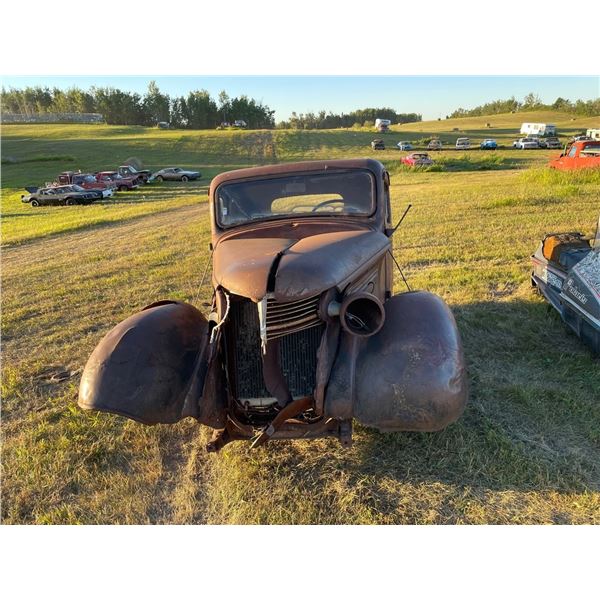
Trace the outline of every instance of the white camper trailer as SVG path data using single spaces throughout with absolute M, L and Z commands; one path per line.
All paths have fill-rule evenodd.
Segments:
M 556 125 L 552 124 L 540 123 L 522 123 L 520 133 L 529 136 L 556 136 Z
M 385 119 L 376 119 L 375 122 L 375 126 L 377 131 L 383 133 L 387 132 L 389 131 L 389 127 L 391 124 L 391 120 Z
M 588 129 L 586 133 L 586 135 L 590 138 L 594 140 L 600 140 L 600 129 Z

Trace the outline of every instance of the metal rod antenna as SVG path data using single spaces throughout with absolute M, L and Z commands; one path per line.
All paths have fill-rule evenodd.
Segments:
M 399 227 L 402 223 L 407 214 L 413 205 L 409 203 L 407 207 L 402 216 L 397 224 L 390 233 L 388 237 L 391 237 Z

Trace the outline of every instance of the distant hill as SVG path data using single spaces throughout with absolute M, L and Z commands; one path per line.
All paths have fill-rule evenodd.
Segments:
M 391 126 L 394 132 L 428 135 L 432 133 L 441 134 L 456 134 L 455 127 L 460 132 L 471 134 L 474 138 L 483 137 L 511 137 L 519 134 L 520 126 L 524 122 L 556 123 L 559 135 L 569 136 L 591 127 L 600 127 L 600 115 L 592 117 L 585 117 L 557 111 L 522 111 L 520 112 L 494 115 L 425 121 Z

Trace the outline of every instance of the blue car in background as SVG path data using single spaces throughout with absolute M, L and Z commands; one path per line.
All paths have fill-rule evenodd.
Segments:
M 486 150 L 484 149 L 494 150 L 498 148 L 496 140 L 492 139 L 486 139 L 480 144 L 480 148 Z

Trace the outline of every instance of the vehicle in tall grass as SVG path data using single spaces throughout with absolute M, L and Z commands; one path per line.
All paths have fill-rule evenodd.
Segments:
M 123 165 L 118 167 L 117 173 L 123 177 L 133 178 L 139 185 L 147 183 L 147 182 L 151 175 L 151 171 L 146 169 L 137 169 L 131 165 Z
M 590 239 L 585 237 L 579 232 L 555 233 L 546 235 L 532 256 L 533 270 L 531 278 L 534 286 L 560 315 L 562 319 L 592 350 L 593 354 L 600 355 L 600 218 L 598 219 L 595 238 Z
M 533 137 L 526 137 L 524 138 L 520 138 L 512 143 L 514 149 L 536 149 L 540 148 L 538 139 Z
M 161 182 L 164 181 L 179 181 L 186 182 L 191 180 L 195 180 L 201 177 L 201 173 L 197 171 L 186 170 L 179 167 L 171 167 L 162 169 L 152 174 L 148 181 L 150 182 L 155 181 Z
M 551 149 L 558 149 L 563 147 L 558 137 L 554 136 L 550 136 L 543 138 L 538 138 L 538 143 L 540 148 Z
M 95 201 L 103 198 L 102 190 L 87 190 L 77 185 L 54 185 L 41 188 L 26 188 L 29 193 L 21 196 L 21 201 L 29 204 L 34 207 L 45 206 L 62 206 L 83 205 L 90 204 Z
M 119 191 L 131 191 L 137 189 L 139 186 L 137 177 L 124 176 L 115 171 L 102 171 L 95 174 L 97 181 L 102 182 L 112 182 Z
M 401 159 L 401 163 L 405 165 L 414 167 L 419 166 L 430 166 L 434 164 L 434 162 L 427 153 L 423 152 L 414 152 L 406 156 Z
M 549 167 L 557 170 L 568 171 L 582 169 L 596 169 L 600 168 L 600 141 L 586 140 L 578 140 L 566 146 L 564 152 L 549 162 Z
M 494 139 L 484 139 L 480 144 L 480 149 L 485 150 L 496 150 L 498 147 L 497 141 Z
M 79 404 L 82 408 L 115 413 L 147 424 L 173 423 L 190 416 L 215 430 L 207 449 L 214 452 L 232 440 L 251 440 L 254 447 L 273 439 L 336 437 L 345 445 L 351 444 L 353 419 L 382 431 L 438 431 L 459 418 L 467 400 L 467 380 L 461 341 L 452 312 L 440 297 L 422 290 L 393 294 L 392 237 L 402 220 L 394 226 L 390 206 L 390 177 L 382 163 L 368 158 L 277 164 L 222 173 L 211 182 L 209 194 L 211 227 L 212 303 L 208 317 L 189 303 L 171 300 L 156 301 L 116 326 L 101 340 L 87 362 L 80 385 Z
M 442 150 L 443 146 L 442 141 L 436 138 L 432 139 L 427 145 L 427 149 L 436 151 L 438 150 Z
M 470 149 L 471 145 L 470 140 L 469 138 L 458 138 L 455 144 L 455 148 L 458 150 L 466 150 Z
M 403 151 L 413 150 L 414 148 L 413 144 L 411 142 L 407 141 L 399 141 L 397 145 L 398 150 Z

